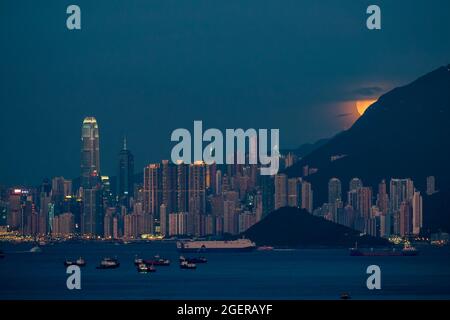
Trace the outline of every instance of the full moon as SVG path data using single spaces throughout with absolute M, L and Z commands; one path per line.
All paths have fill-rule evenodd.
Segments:
M 357 110 L 360 115 L 363 115 L 367 108 L 378 100 L 374 99 L 370 99 L 368 100 L 360 100 L 356 101 L 356 106 Z

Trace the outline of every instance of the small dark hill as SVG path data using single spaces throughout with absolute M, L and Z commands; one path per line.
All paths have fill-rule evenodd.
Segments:
M 380 246 L 389 245 L 389 242 L 385 239 L 368 236 L 360 236 L 359 232 L 349 228 L 312 215 L 306 211 L 290 207 L 286 207 L 277 210 L 271 213 L 264 219 L 246 231 L 243 235 L 260 245 L 266 245 L 286 247 L 319 246 L 337 246 L 352 247 L 358 240 L 358 244 L 364 246 Z

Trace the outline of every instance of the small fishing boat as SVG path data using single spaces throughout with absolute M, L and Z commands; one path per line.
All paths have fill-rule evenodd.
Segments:
M 206 258 L 202 256 L 203 257 L 188 257 L 180 256 L 179 259 L 180 263 L 184 261 L 188 261 L 186 262 L 191 263 L 197 264 L 200 263 L 207 263 L 207 259 Z
M 137 266 L 144 263 L 144 260 L 142 258 L 138 258 L 138 256 L 136 255 L 134 260 L 134 264 Z
M 120 264 L 117 258 L 104 258 L 100 263 L 99 267 L 98 265 L 97 268 L 98 269 L 114 269 L 119 267 L 120 265 Z
M 75 260 L 66 260 L 64 261 L 64 265 L 67 266 L 75 265 L 80 267 L 84 267 L 86 265 L 86 261 L 81 257 Z
M 170 261 L 171 260 L 162 258 L 158 255 L 155 255 L 153 260 L 143 260 L 143 264 L 144 263 L 148 265 L 161 266 L 168 266 L 170 265 Z
M 156 268 L 152 265 L 148 265 L 144 263 L 141 263 L 137 265 L 137 271 L 140 273 L 144 273 L 155 272 L 156 270 Z
M 42 252 L 42 250 L 39 246 L 35 246 L 31 248 L 29 252 L 32 253 L 38 253 Z
M 270 246 L 259 246 L 258 248 L 257 246 L 257 251 L 273 251 L 274 249 L 274 247 Z
M 196 265 L 195 263 L 191 263 L 185 260 L 185 261 L 180 262 L 180 268 L 183 269 L 196 269 Z

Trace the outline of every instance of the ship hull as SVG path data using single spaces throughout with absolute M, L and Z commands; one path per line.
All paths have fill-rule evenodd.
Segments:
M 189 253 L 210 252 L 249 252 L 254 250 L 256 248 L 252 247 L 247 247 L 245 248 L 178 248 L 179 253 L 180 252 Z
M 405 251 L 384 251 L 378 252 L 374 251 L 370 251 L 350 250 L 350 256 L 372 256 L 376 257 L 385 256 L 417 256 L 419 252 L 417 251 L 409 251 L 411 252 Z
M 246 239 L 239 239 L 241 240 L 225 241 L 201 241 L 181 242 L 177 242 L 177 248 L 179 252 L 191 253 L 210 252 L 247 252 L 256 249 L 256 245 L 252 242 Z

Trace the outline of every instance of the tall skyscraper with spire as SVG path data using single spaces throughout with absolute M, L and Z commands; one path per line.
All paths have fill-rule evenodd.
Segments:
M 100 168 L 99 134 L 99 130 L 97 122 L 95 117 L 86 117 L 83 121 L 82 127 L 81 138 L 81 185 L 83 188 L 90 187 L 91 183 L 91 176 L 99 176 Z
M 99 130 L 97 122 L 94 117 L 87 117 L 83 120 L 81 136 L 81 186 L 83 189 L 83 212 L 81 220 L 81 230 L 84 235 L 94 237 L 103 235 L 103 214 L 100 173 L 100 161 L 99 138 Z
M 122 150 L 119 153 L 119 161 L 117 190 L 117 194 L 119 203 L 128 207 L 130 198 L 134 196 L 134 158 L 130 150 L 128 150 L 126 137 L 124 137 L 123 146 Z

